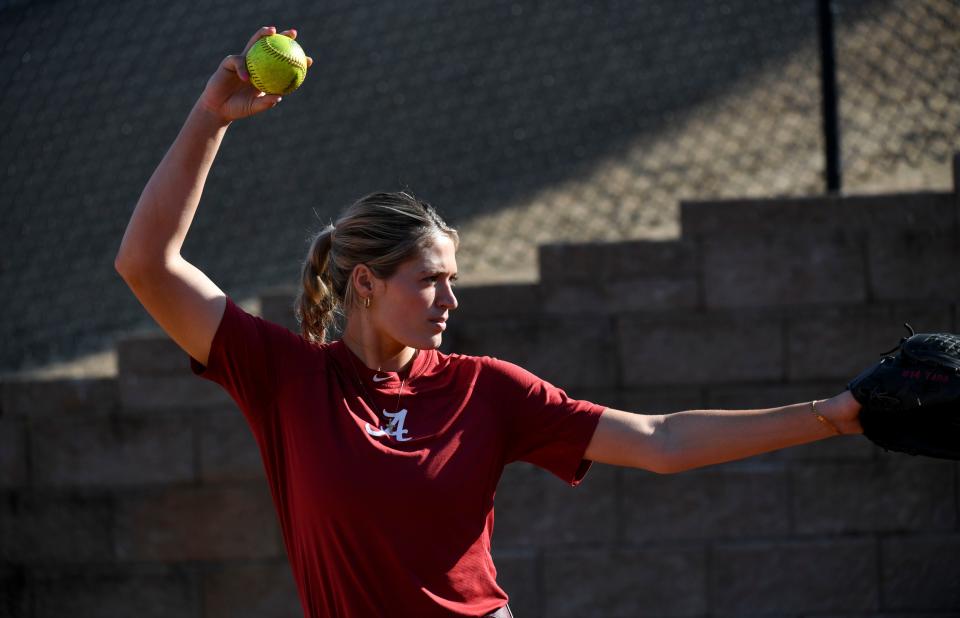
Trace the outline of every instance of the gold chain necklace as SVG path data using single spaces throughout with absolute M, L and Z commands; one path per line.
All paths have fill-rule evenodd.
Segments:
M 382 413 L 377 411 L 380 407 L 376 405 L 372 397 L 369 393 L 356 367 L 352 352 L 349 349 L 344 342 L 351 368 L 355 376 L 363 394 L 371 408 L 377 416 L 383 422 L 389 422 L 389 419 L 385 418 L 387 410 L 383 408 Z M 396 403 L 394 413 L 398 412 L 400 408 L 400 402 L 403 388 L 405 383 L 408 378 L 412 379 L 412 374 L 406 378 L 402 378 L 400 386 L 398 390 Z M 419 354 L 418 351 L 412 360 L 415 360 Z M 379 367 L 377 373 L 382 372 Z

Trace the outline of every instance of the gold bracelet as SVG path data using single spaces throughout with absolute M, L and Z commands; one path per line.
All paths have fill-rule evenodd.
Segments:
M 817 412 L 816 407 L 817 400 L 812 400 L 810 406 L 811 404 L 811 409 L 817 420 L 829 428 L 838 435 L 841 435 L 842 433 L 835 424 L 825 417 Z

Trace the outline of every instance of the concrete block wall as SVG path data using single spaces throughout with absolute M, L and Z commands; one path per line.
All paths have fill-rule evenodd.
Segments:
M 519 363 L 578 397 L 641 413 L 709 407 L 727 408 L 771 406 L 835 394 L 862 367 L 899 340 L 905 320 L 921 331 L 960 330 L 959 242 L 960 205 L 957 192 L 682 204 L 683 237 L 675 241 L 543 246 L 540 252 L 541 280 L 535 284 L 463 287 L 445 349 L 494 355 Z M 498 489 L 494 557 L 517 618 L 646 616 L 933 617 L 960 616 L 960 466 L 954 462 L 885 453 L 860 437 L 843 437 L 670 476 L 595 464 L 583 485 L 571 489 L 541 469 L 521 463 L 509 466 Z M 0 616 L 177 616 L 203 618 L 301 615 L 256 445 L 240 413 L 218 388 L 190 375 L 186 356 L 166 337 L 142 336 L 122 342 L 116 379 L 0 383 Z M 291 290 L 271 290 L 261 298 L 262 315 L 292 328 Z
M 0 387 L 0 617 L 122 616 L 193 617 L 302 616 L 255 442 L 241 416 L 230 401 L 189 374 L 183 353 L 167 338 L 146 337 L 124 342 L 120 350 L 120 373 L 117 379 L 7 382 Z
M 766 407 L 830 396 L 904 334 L 903 321 L 920 331 L 960 331 L 960 202 L 956 192 L 842 197 L 685 203 L 681 206 L 682 238 L 672 241 L 542 246 L 539 253 L 541 278 L 536 284 L 463 289 L 449 347 L 464 353 L 491 354 L 515 361 L 579 397 L 642 414 L 696 408 Z M 534 467 L 511 466 L 500 485 L 494 551 L 508 566 L 502 578 L 522 616 L 960 616 L 960 467 L 956 462 L 891 454 L 858 437 L 841 437 L 672 476 L 596 465 L 580 488 L 571 489 Z

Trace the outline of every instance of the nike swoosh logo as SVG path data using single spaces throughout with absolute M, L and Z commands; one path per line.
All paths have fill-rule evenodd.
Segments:
M 390 379 L 390 376 L 386 376 L 380 377 L 379 374 L 375 374 L 372 378 L 374 382 L 381 382 Z

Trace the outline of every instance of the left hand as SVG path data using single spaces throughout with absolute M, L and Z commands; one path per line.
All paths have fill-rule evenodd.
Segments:
M 832 422 L 844 434 L 862 434 L 863 430 L 859 420 L 861 405 L 853 396 L 849 390 L 829 399 L 818 401 L 816 408 L 818 412 Z

